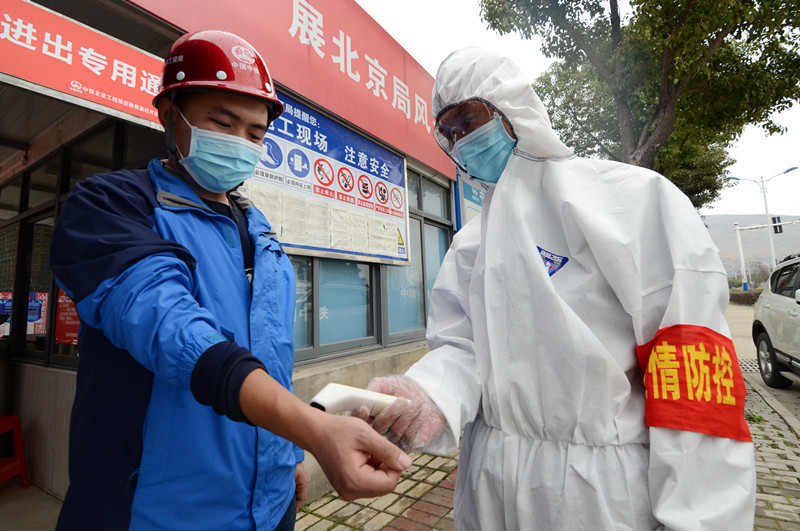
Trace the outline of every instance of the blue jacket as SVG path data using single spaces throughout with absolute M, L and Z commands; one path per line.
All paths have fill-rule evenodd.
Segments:
M 281 384 L 291 391 L 293 360 L 292 328 L 295 299 L 295 274 L 263 214 L 239 195 L 235 200 L 244 208 L 255 253 L 252 287 L 244 269 L 241 243 L 234 220 L 212 212 L 185 182 L 164 170 L 159 160 L 153 159 L 146 170 L 122 171 L 91 176 L 75 186 L 61 212 L 51 248 L 51 267 L 59 285 L 75 302 L 81 320 L 77 387 L 70 428 L 70 482 L 58 529 L 273 529 L 293 499 L 295 466 L 304 453 L 286 440 L 246 422 L 238 408 L 238 385 L 251 369 L 261 365 Z

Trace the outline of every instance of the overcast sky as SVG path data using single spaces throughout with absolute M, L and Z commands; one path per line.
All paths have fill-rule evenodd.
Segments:
M 508 55 L 527 75 L 531 81 L 545 70 L 549 63 L 541 54 L 537 40 L 527 41 L 516 35 L 500 36 L 486 28 L 486 24 L 481 22 L 478 0 L 355 0 L 434 77 L 441 61 L 452 51 L 470 45 L 488 46 Z M 775 121 L 787 127 L 787 134 L 766 136 L 761 129 L 749 126 L 729 153 L 736 163 L 729 168 L 729 175 L 754 180 L 767 179 L 791 167 L 800 166 L 800 105 L 795 105 L 791 110 L 774 116 Z M 742 181 L 723 191 L 721 197 L 709 208 L 702 209 L 703 214 L 763 214 L 765 210 L 760 184 Z M 770 213 L 787 216 L 800 216 L 800 169 L 770 180 L 767 186 L 767 199 Z

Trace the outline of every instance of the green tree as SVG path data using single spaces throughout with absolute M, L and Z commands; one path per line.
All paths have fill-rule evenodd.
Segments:
M 747 124 L 758 124 L 770 133 L 782 132 L 781 127 L 769 118 L 773 112 L 783 110 L 800 98 L 800 8 L 796 0 L 630 0 L 630 10 L 623 15 L 617 0 L 481 0 L 482 17 L 490 27 L 502 34 L 517 32 L 528 39 L 535 34 L 543 39 L 543 53 L 556 62 L 534 85 L 553 115 L 554 126 L 578 153 L 620 160 L 659 171 L 678 184 L 698 207 L 714 199 L 723 185 L 725 168 L 731 163 L 725 152 Z

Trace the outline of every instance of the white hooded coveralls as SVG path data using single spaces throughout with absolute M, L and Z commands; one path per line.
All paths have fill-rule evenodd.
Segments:
M 440 67 L 434 89 L 434 111 L 476 96 L 489 102 L 508 118 L 519 141 L 497 185 L 487 187 L 482 214 L 458 232 L 437 277 L 430 303 L 428 339 L 432 351 L 406 373 L 432 397 L 447 419 L 447 428 L 424 450 L 442 455 L 454 452 L 464 427 L 455 498 L 455 520 L 457 529 L 588 529 L 597 530 L 692 529 L 753 529 L 756 479 L 752 443 L 707 434 L 645 425 L 645 394 L 635 348 L 652 340 L 657 330 L 678 324 L 698 325 L 730 337 L 724 313 L 728 298 L 727 278 L 716 249 L 690 201 L 665 178 L 646 169 L 618 163 L 574 157 L 552 131 L 546 111 L 520 71 L 506 59 L 485 50 L 472 48 L 453 53 Z M 556 268 L 551 277 L 543 256 Z

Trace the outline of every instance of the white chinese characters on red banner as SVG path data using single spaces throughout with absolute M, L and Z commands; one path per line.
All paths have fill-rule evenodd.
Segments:
M 4 0 L 0 13 L 0 55 L 3 59 L 0 67 L 3 73 L 118 111 L 158 124 L 157 114 L 152 104 L 152 99 L 159 89 L 162 62 L 159 58 L 121 42 L 33 3 L 20 0 Z

